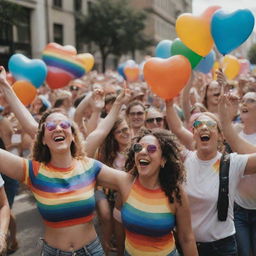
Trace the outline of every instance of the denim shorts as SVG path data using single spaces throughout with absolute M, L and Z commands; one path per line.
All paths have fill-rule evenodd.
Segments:
M 60 250 L 50 246 L 43 240 L 42 239 L 43 243 L 41 254 L 41 256 L 103 256 L 105 255 L 99 239 L 100 238 L 96 238 L 94 241 L 87 245 L 77 250 L 70 252 Z

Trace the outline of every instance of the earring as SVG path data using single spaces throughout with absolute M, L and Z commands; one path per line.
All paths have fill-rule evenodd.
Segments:
M 165 164 L 166 163 L 162 163 L 160 166 L 162 167 L 160 168 L 164 168 Z

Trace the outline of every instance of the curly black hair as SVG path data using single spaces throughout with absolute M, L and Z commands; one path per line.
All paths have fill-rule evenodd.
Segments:
M 160 145 L 164 159 L 166 160 L 164 167 L 160 167 L 159 178 L 161 188 L 165 193 L 168 198 L 170 203 L 174 203 L 174 196 L 178 202 L 182 205 L 181 198 L 180 190 L 180 186 L 185 180 L 185 174 L 183 162 L 182 162 L 180 153 L 181 149 L 179 145 L 175 136 L 169 131 L 162 129 L 156 129 L 151 130 L 142 128 L 138 136 L 134 138 L 133 143 L 138 143 L 144 136 L 149 135 L 155 136 Z M 135 154 L 133 150 L 133 144 L 129 150 L 128 154 L 128 158 L 125 164 L 125 169 L 135 176 L 138 176 L 138 172 L 135 163 Z

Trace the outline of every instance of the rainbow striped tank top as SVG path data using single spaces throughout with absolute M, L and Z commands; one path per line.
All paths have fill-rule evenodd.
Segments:
M 176 220 L 174 212 L 174 208 L 169 202 L 167 197 L 162 189 L 151 190 L 146 188 L 141 185 L 138 178 L 137 178 L 131 189 L 130 193 L 127 200 L 123 206 L 121 211 L 123 224 L 124 224 L 126 235 L 125 248 L 128 253 L 133 256 L 165 256 L 171 253 L 175 248 L 175 242 L 172 231 L 175 226 Z
M 88 158 L 85 160 L 74 160 L 73 165 L 69 168 L 58 168 L 31 160 L 24 160 L 24 182 L 31 190 L 36 200 L 38 209 L 46 225 L 54 228 L 58 228 L 80 224 L 88 222 L 92 220 L 95 207 L 94 189 L 97 176 L 101 170 L 102 164 L 95 160 Z

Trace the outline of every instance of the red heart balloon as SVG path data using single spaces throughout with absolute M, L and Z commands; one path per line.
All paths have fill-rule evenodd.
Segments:
M 145 63 L 143 71 L 144 73 L 144 77 L 145 81 L 149 84 L 153 92 L 163 99 L 168 100 L 173 98 L 179 94 L 179 93 L 189 80 L 191 73 L 191 67 L 190 63 L 187 58 L 181 55 L 176 55 L 167 59 L 157 58 L 151 58 Z
M 74 78 L 71 74 L 59 69 L 52 67 L 48 67 L 48 74 L 47 72 L 46 82 L 51 89 L 58 89 L 66 86 L 70 81 L 74 79 Z

